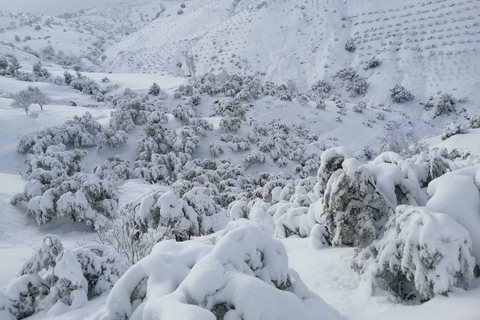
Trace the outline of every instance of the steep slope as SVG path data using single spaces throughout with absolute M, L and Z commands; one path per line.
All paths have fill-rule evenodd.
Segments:
M 216 0 L 202 1 L 193 0 L 185 3 L 187 8 L 181 9 L 180 2 L 168 9 L 157 19 L 138 32 L 106 50 L 104 66 L 111 71 L 122 72 L 136 71 L 177 75 L 189 74 L 183 60 L 185 51 L 194 56 L 197 74 L 223 71 L 264 75 L 266 79 L 281 83 L 291 79 L 302 89 L 321 79 L 330 77 L 340 69 L 351 66 L 368 79 L 376 103 L 384 102 L 390 88 L 397 84 L 402 84 L 412 89 L 415 96 L 422 99 L 438 92 L 454 92 L 457 97 L 470 96 L 478 82 L 478 67 L 477 63 L 480 25 L 477 21 L 480 13 L 478 2 L 472 0 L 458 3 L 454 1 L 432 1 L 419 3 L 410 0 L 395 4 L 378 1 L 268 1 L 252 0 L 220 1 Z M 363 71 L 366 61 L 376 56 L 383 63 L 380 68 Z M 345 44 L 350 38 L 357 46 L 353 53 L 345 50 Z

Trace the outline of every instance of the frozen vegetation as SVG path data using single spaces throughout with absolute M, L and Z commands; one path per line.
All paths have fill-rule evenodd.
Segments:
M 342 1 L 317 2 L 241 0 L 230 3 L 211 0 L 183 2 L 175 0 L 94 8 L 56 17 L 0 12 L 0 98 L 0 254 L 0 319 L 245 319 L 447 319 L 478 320 L 480 292 L 480 124 L 478 82 L 478 1 L 406 1 L 401 5 L 378 1 L 360 1 L 355 5 Z

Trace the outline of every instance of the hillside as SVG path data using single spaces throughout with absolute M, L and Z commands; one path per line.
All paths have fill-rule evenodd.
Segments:
M 54 17 L 0 11 L 0 257 L 0 319 L 63 319 L 112 320 L 121 319 L 289 320 L 446 319 L 477 320 L 480 310 L 480 179 L 479 40 L 480 0 L 411 2 L 310 0 L 162 0 L 108 5 Z
M 108 70 L 118 72 L 140 72 L 178 75 L 189 74 L 184 65 L 184 52 L 195 56 L 196 74 L 225 70 L 230 73 L 262 75 L 266 79 L 280 84 L 292 79 L 302 90 L 319 80 L 331 78 L 341 68 L 352 67 L 368 79 L 371 89 L 375 92 L 372 103 L 386 102 L 388 93 L 384 89 L 400 83 L 411 89 L 415 96 L 421 100 L 439 92 L 453 92 L 459 97 L 469 96 L 472 100 L 478 98 L 474 89 L 478 84 L 478 66 L 476 62 L 478 55 L 479 9 L 477 0 L 458 3 L 447 1 L 424 2 L 406 1 L 395 5 L 368 1 L 347 2 L 343 1 L 265 1 L 244 0 L 240 1 L 185 1 L 186 8 L 173 6 L 141 30 L 108 49 L 105 53 L 107 58 L 103 64 Z M 374 57 L 382 61 L 382 65 L 377 69 L 363 71 L 366 61 Z M 347 40 L 353 40 L 357 46 L 355 52 L 349 52 L 344 49 Z

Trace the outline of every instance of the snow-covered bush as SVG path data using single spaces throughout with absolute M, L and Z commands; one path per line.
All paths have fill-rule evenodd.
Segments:
M 318 98 L 315 105 L 317 109 L 324 110 L 326 109 L 326 103 L 324 99 L 322 98 Z
M 127 133 L 125 131 L 121 130 L 116 131 L 112 129 L 104 129 L 99 135 L 97 149 L 99 151 L 106 147 L 109 148 L 116 148 L 127 143 L 128 137 Z
M 379 138 L 379 144 L 381 152 L 391 151 L 401 155 L 406 158 L 428 151 L 428 146 L 425 142 L 421 142 L 417 141 L 413 135 L 409 133 L 405 134 L 398 132 L 388 132 L 386 136 Z
M 194 105 L 190 103 L 186 103 L 184 104 L 178 104 L 172 111 L 172 115 L 176 118 L 183 122 L 188 123 L 190 119 L 191 118 L 195 118 L 199 116 L 199 113 L 195 105 Z
M 261 163 L 265 162 L 265 157 L 264 153 L 257 151 L 259 150 L 255 150 L 246 153 L 243 158 L 243 165 L 247 168 L 256 163 Z
M 403 300 L 426 301 L 437 295 L 445 295 L 455 287 L 467 288 L 469 283 L 473 278 L 475 260 L 472 255 L 472 242 L 468 231 L 457 223 L 446 214 L 433 212 L 423 207 L 398 206 L 395 214 L 389 219 L 383 238 L 358 254 L 353 264 L 354 269 L 363 274 L 364 281 L 368 281 L 380 288 L 384 287 Z
M 112 116 L 109 123 L 111 128 L 115 131 L 122 130 L 127 132 L 131 130 L 135 125 L 143 125 L 147 123 L 147 119 L 151 112 L 152 111 L 147 104 L 143 101 L 135 99 L 130 101 L 126 99 L 124 99 L 128 101 L 123 100 L 116 102 L 116 107 L 115 111 L 112 111 L 111 116 Z
M 41 245 L 27 261 L 15 277 L 4 290 L 0 290 L 0 315 L 6 319 L 22 319 L 36 313 L 48 310 L 52 314 L 60 314 L 69 309 L 76 309 L 105 292 L 108 292 L 128 268 L 128 263 L 110 247 L 98 245 L 83 246 L 78 248 L 65 250 L 59 238 L 52 235 L 47 235 Z
M 355 112 L 362 113 L 363 111 L 366 107 L 366 102 L 362 100 L 357 100 L 359 101 L 356 101 L 353 107 L 353 111 Z
M 354 93 L 357 95 L 362 95 L 366 93 L 368 88 L 368 86 L 367 79 L 363 77 L 357 76 L 351 82 L 347 83 L 346 90 Z
M 372 57 L 372 58 L 366 61 L 365 63 L 364 70 L 366 70 L 374 68 L 378 66 L 382 63 L 377 57 Z
M 469 118 L 469 125 L 470 129 L 475 129 L 480 128 L 480 115 L 474 115 Z
M 356 47 L 355 40 L 353 39 L 348 39 L 345 44 L 344 48 L 349 52 L 353 53 L 356 49 Z
M 317 197 L 321 197 L 326 190 L 328 181 L 334 172 L 338 170 L 342 169 L 342 164 L 344 160 L 353 157 L 352 153 L 346 148 L 340 147 L 325 150 L 321 155 L 321 163 L 318 169 L 317 174 L 317 184 L 316 189 L 317 193 Z
M 442 140 L 445 140 L 455 135 L 460 134 L 464 134 L 468 133 L 469 130 L 466 124 L 462 123 L 453 122 L 453 123 L 448 124 L 446 128 L 443 131 L 442 136 Z
M 167 239 L 174 239 L 178 241 L 184 241 L 189 239 L 193 236 L 198 236 L 213 233 L 225 227 L 227 220 L 226 216 L 210 195 L 206 194 L 206 188 L 194 187 L 188 191 L 180 198 L 171 191 L 161 191 L 153 192 L 134 201 L 124 204 L 120 209 L 119 215 L 121 219 L 117 220 L 112 230 L 107 231 L 102 237 L 103 241 L 115 247 L 119 252 L 127 257 L 130 261 L 135 262 L 147 255 L 156 242 Z
M 412 101 L 414 98 L 413 94 L 410 93 L 406 88 L 398 84 L 393 87 L 395 88 L 390 89 L 390 95 L 392 99 L 395 103 L 400 103 L 408 101 Z
M 156 83 L 155 82 L 149 87 L 148 92 L 148 94 L 155 95 L 153 96 L 158 96 L 160 94 L 161 90 L 160 86 Z
M 320 95 L 322 95 L 326 94 L 331 90 L 331 86 L 324 80 L 319 80 L 319 81 L 313 84 L 311 88 L 311 91 Z
M 250 143 L 247 137 L 234 136 L 230 142 L 228 143 L 228 147 L 234 152 L 242 151 L 246 151 L 250 149 Z
M 96 146 L 98 133 L 102 131 L 102 125 L 93 119 L 91 114 L 87 112 L 82 117 L 74 116 L 74 120 L 67 120 L 61 127 L 47 127 L 33 136 L 22 137 L 17 146 L 17 151 L 22 154 L 26 154 L 30 153 L 35 154 L 41 154 L 45 153 L 48 147 L 52 145 L 72 145 L 75 147 L 89 147 Z
M 367 92 L 368 86 L 367 79 L 358 75 L 354 69 L 350 68 L 346 68 L 338 71 L 335 76 L 346 82 L 346 90 L 351 92 L 355 95 L 362 95 Z
M 332 235 L 332 245 L 341 245 L 365 247 L 374 241 L 381 233 L 384 225 L 391 214 L 391 209 L 382 192 L 378 189 L 372 176 L 366 167 L 362 165 L 354 158 L 346 159 L 342 162 L 342 169 L 334 171 L 329 178 L 326 187 L 323 200 L 323 212 L 320 213 Z M 332 159 L 340 159 L 337 157 L 332 157 Z
M 42 63 L 39 59 L 39 61 L 33 64 L 32 73 L 36 76 L 38 80 L 42 81 L 42 80 L 50 77 L 51 75 L 51 74 L 47 69 L 43 67 Z
M 233 133 L 238 131 L 241 127 L 242 119 L 238 117 L 234 116 L 224 116 L 220 121 L 219 125 L 220 131 L 224 133 L 233 132 Z
M 112 157 L 108 158 L 103 164 L 95 164 L 92 168 L 92 172 L 101 179 L 109 182 L 115 185 L 121 181 L 124 181 L 135 177 L 134 172 L 130 165 L 129 161 L 123 160 L 119 155 Z
M 245 115 L 251 105 L 242 105 L 239 101 L 232 99 L 221 100 L 218 104 L 215 104 L 214 108 L 214 115 L 225 117 L 235 117 L 239 118 L 243 120 L 245 119 Z
M 200 138 L 196 135 L 195 128 L 190 126 L 186 126 L 181 129 L 179 133 L 176 135 L 175 140 L 172 146 L 174 151 L 178 152 L 182 152 L 188 154 L 193 154 L 200 144 Z
M 451 113 L 451 112 L 455 111 L 455 100 L 451 94 L 443 94 L 437 99 L 436 104 L 436 110 L 435 115 L 437 116 Z
M 171 150 L 176 138 L 175 132 L 165 128 L 162 125 L 162 120 L 156 117 L 149 117 L 148 123 L 145 125 L 144 129 L 145 135 L 137 142 L 138 148 L 138 154 L 136 160 L 150 161 L 153 154 L 166 154 Z
M 119 280 L 109 296 L 105 311 L 100 316 L 100 320 L 143 318 L 151 314 L 160 315 L 164 320 L 177 319 L 180 313 L 183 319 L 239 319 L 243 318 L 251 320 L 262 319 L 341 319 L 339 315 L 316 295 L 310 292 L 295 272 L 288 268 L 288 261 L 286 251 L 281 242 L 273 239 L 264 232 L 262 226 L 245 220 L 231 222 L 226 230 L 208 241 L 201 239 L 183 242 L 164 241 L 156 245 L 151 254 L 135 265 Z
M 219 144 L 215 142 L 212 142 L 210 145 L 209 149 L 210 153 L 213 157 L 217 157 L 218 156 L 224 152 L 222 146 Z
M 38 225 L 48 224 L 65 217 L 70 218 L 74 221 L 83 222 L 96 230 L 104 228 L 108 220 L 115 216 L 118 203 L 118 196 L 112 184 L 104 180 L 100 180 L 97 176 L 87 174 L 80 172 L 75 173 L 69 172 L 71 176 L 67 175 L 67 171 L 59 171 L 55 168 L 49 171 L 44 169 L 36 168 L 29 176 L 30 181 L 25 186 L 23 193 L 14 196 L 10 202 L 15 205 L 23 204 L 27 206 L 26 214 L 34 218 Z

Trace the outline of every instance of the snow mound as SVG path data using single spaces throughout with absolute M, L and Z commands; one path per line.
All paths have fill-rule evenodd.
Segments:
M 107 303 L 106 310 L 99 313 L 99 319 L 103 320 L 123 318 L 136 319 L 150 319 L 154 318 L 169 319 L 256 319 L 341 319 L 337 312 L 309 290 L 294 271 L 288 268 L 288 261 L 285 248 L 279 241 L 273 239 L 256 223 L 245 220 L 237 220 L 229 224 L 226 229 L 208 240 L 204 238 L 180 243 L 169 241 L 162 242 L 156 245 L 152 253 L 131 268 L 113 289 Z

